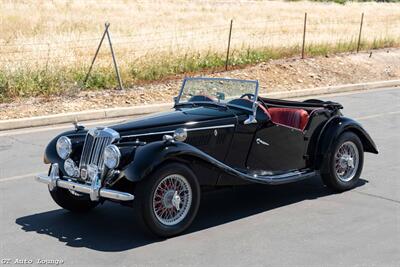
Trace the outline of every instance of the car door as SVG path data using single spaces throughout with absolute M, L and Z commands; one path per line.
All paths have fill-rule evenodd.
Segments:
M 305 151 L 305 140 L 303 131 L 268 121 L 269 122 L 264 123 L 255 131 L 251 146 L 246 163 L 247 169 L 252 170 L 272 171 L 273 172 L 294 170 L 303 168 L 307 165 L 304 157 Z

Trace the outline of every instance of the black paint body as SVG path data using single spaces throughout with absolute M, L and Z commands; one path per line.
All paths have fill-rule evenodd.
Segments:
M 115 142 L 122 152 L 119 175 L 103 182 L 105 186 L 129 192 L 129 185 L 144 179 L 161 165 L 173 161 L 183 162 L 193 169 L 201 185 L 213 186 L 224 185 L 233 185 L 252 182 L 275 184 L 295 181 L 317 174 L 322 167 L 323 158 L 332 153 L 331 148 L 334 141 L 343 131 L 352 131 L 360 137 L 366 152 L 378 153 L 376 146 L 366 131 L 355 121 L 342 116 L 339 110 L 343 107 L 339 104 L 330 102 L 314 101 L 297 102 L 262 98 L 267 107 L 288 107 L 306 109 L 310 115 L 309 120 L 304 130 L 288 127 L 274 123 L 264 112 L 257 112 L 256 117 L 257 123 L 249 124 L 243 123 L 252 113 L 248 110 L 232 107 L 225 108 L 211 105 L 177 107 L 169 112 L 161 113 L 109 127 L 119 132 L 121 138 Z M 45 163 L 58 163 L 63 173 L 63 161 L 56 153 L 55 144 L 59 136 L 66 135 L 72 140 L 74 151 L 71 157 L 78 163 L 87 129 L 80 129 L 62 133 L 50 142 L 45 153 Z M 163 135 L 172 133 L 177 128 L 188 128 L 188 139 L 184 142 L 163 141 Z M 257 144 L 257 138 L 268 141 L 268 146 Z M 284 175 L 290 172 L 296 173 L 289 178 Z

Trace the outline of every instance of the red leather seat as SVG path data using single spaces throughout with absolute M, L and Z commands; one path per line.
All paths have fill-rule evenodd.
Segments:
M 271 120 L 275 123 L 284 125 L 302 130 L 304 130 L 304 129 L 307 124 L 309 117 L 308 112 L 302 109 L 284 108 L 277 108 L 271 107 L 273 108 L 268 108 L 268 112 L 271 116 Z

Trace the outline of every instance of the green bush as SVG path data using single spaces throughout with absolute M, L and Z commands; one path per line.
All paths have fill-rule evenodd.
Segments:
M 0 69 L 0 102 L 9 101 L 16 97 L 47 96 L 65 94 L 74 94 L 78 90 L 100 90 L 112 88 L 116 88 L 118 84 L 113 66 L 94 68 L 86 84 L 83 83 L 89 66 L 84 65 L 76 68 L 59 67 L 45 68 L 37 68 Z M 121 67 L 120 71 L 124 86 L 129 87 L 144 81 L 153 81 L 180 74 L 189 74 L 201 71 L 210 72 L 224 69 L 226 54 L 217 53 L 209 51 L 208 53 L 198 53 L 179 55 L 164 54 L 148 55 L 143 61 L 136 61 Z M 280 48 L 272 47 L 258 48 L 244 47 L 230 52 L 229 66 L 240 67 L 269 60 L 300 55 L 302 47 L 296 46 Z M 316 56 L 349 51 L 355 51 L 357 47 L 357 39 L 348 41 L 340 41 L 335 44 L 327 43 L 311 43 L 306 46 L 306 56 Z M 379 38 L 369 42 L 361 41 L 361 50 L 400 46 L 400 38 Z

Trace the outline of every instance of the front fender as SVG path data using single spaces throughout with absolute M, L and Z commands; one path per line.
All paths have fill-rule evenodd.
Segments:
M 349 118 L 340 116 L 335 116 L 330 119 L 325 125 L 320 134 L 318 138 L 318 143 L 315 155 L 315 169 L 320 169 L 325 158 L 329 156 L 332 152 L 334 142 L 343 132 L 348 131 L 354 132 L 360 139 L 363 145 L 364 151 L 376 154 L 378 154 L 378 150 L 377 147 L 372 139 L 365 129 L 357 122 Z
M 62 136 L 66 136 L 70 138 L 74 144 L 74 142 L 78 141 L 78 138 L 82 138 L 86 135 L 86 131 L 83 130 L 79 131 L 74 130 L 70 130 L 62 133 L 58 135 L 50 141 L 45 150 L 44 155 L 44 163 L 47 164 L 54 163 L 58 163 L 59 167 L 63 173 L 64 171 L 63 167 L 64 165 L 64 160 L 59 157 L 57 152 L 56 149 L 56 145 L 58 138 Z
M 143 146 L 138 147 L 135 152 L 134 157 L 131 163 L 126 166 L 123 171 L 123 175 L 129 180 L 133 182 L 136 182 L 141 180 L 155 170 L 159 165 L 168 160 L 175 159 L 182 159 L 190 157 L 192 159 L 198 159 L 204 161 L 209 161 L 204 157 L 204 153 L 192 146 L 188 144 L 181 142 L 176 142 L 156 141 Z

